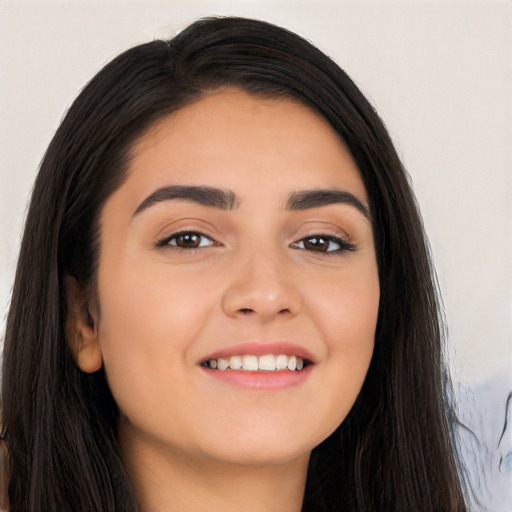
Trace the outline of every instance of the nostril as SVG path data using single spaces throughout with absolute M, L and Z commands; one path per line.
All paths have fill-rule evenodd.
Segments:
M 244 314 L 248 314 L 252 312 L 253 310 L 249 308 L 243 308 L 239 310 L 240 312 Z

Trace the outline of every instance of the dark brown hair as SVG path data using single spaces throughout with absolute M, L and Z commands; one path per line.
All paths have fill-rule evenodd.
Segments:
M 59 127 L 45 155 L 33 191 L 25 228 L 6 331 L 2 391 L 2 430 L 10 445 L 13 463 L 9 494 L 13 512 L 65 511 L 110 512 L 134 512 L 140 510 L 120 457 L 115 428 L 118 411 L 101 370 L 91 375 L 79 371 L 66 344 L 64 324 L 66 308 L 63 292 L 63 277 L 68 274 L 93 287 L 99 252 L 98 217 L 107 198 L 124 180 L 132 144 L 156 121 L 218 87 L 230 86 L 271 97 L 288 97 L 299 100 L 321 114 L 344 141 L 359 169 L 369 197 L 378 264 L 381 295 L 374 354 L 364 386 L 347 419 L 312 453 L 303 511 L 465 511 L 451 434 L 452 412 L 446 399 L 447 381 L 444 377 L 439 311 L 428 247 L 409 181 L 381 119 L 347 75 L 332 60 L 298 35 L 264 22 L 237 18 L 210 18 L 197 21 L 170 41 L 155 41 L 127 50 L 103 68 L 81 92 Z

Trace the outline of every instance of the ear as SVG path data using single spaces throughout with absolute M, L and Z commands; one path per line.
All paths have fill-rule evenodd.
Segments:
M 98 336 L 98 313 L 96 305 L 88 293 L 81 288 L 77 280 L 73 277 L 66 275 L 63 282 L 67 308 L 65 323 L 65 332 L 68 345 L 79 368 L 86 373 L 92 373 L 100 369 L 103 363 L 101 349 Z

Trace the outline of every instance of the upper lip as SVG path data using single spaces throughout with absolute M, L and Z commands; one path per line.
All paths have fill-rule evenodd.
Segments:
M 221 348 L 213 352 L 201 359 L 200 363 L 214 359 L 223 358 L 228 359 L 232 356 L 237 355 L 267 355 L 267 354 L 295 356 L 299 357 L 311 363 L 315 363 L 315 358 L 308 349 L 294 343 L 282 341 L 257 341 L 253 342 L 246 342 L 234 344 Z

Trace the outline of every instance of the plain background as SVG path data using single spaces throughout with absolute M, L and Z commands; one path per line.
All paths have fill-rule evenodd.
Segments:
M 511 391 L 512 199 L 512 1 L 376 1 L 356 0 L 120 1 L 35 1 L 3 0 L 0 4 L 0 338 L 4 332 L 7 307 L 26 205 L 39 162 L 61 118 L 81 88 L 106 62 L 130 46 L 160 37 L 167 38 L 202 15 L 233 14 L 264 19 L 292 29 L 313 42 L 340 64 L 368 97 L 386 123 L 412 180 L 432 247 L 447 317 L 450 363 L 454 380 L 476 390 L 486 389 L 484 396 L 498 393 L 499 400 L 494 410 L 498 427 L 505 410 L 500 393 Z

